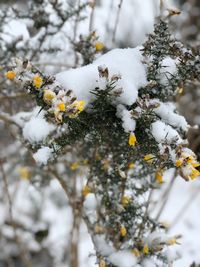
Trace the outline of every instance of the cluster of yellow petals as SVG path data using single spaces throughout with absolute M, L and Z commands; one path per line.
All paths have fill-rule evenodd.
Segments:
M 6 71 L 5 77 L 10 80 L 13 80 L 16 76 L 16 72 L 14 71 L 8 71 L 7 73 Z
M 129 169 L 133 169 L 135 166 L 135 164 L 134 163 L 130 163 L 128 166 Z
M 143 248 L 143 252 L 145 255 L 149 254 L 149 248 L 148 244 L 145 244 Z
M 78 116 L 77 115 L 83 111 L 85 106 L 85 101 L 83 100 L 79 100 L 81 101 L 76 100 L 71 106 L 71 108 L 75 110 L 73 114 L 69 115 L 70 118 L 74 118 Z
M 82 190 L 82 194 L 85 198 L 90 192 L 91 194 L 91 188 L 87 185 L 85 185 Z
M 21 179 L 24 180 L 29 180 L 30 178 L 30 172 L 28 167 L 20 167 L 18 170 L 18 172 L 20 176 Z
M 43 80 L 41 76 L 37 75 L 36 74 L 33 78 L 33 85 L 38 89 L 40 89 L 43 83 Z
M 140 257 L 141 256 L 141 252 L 136 248 L 135 247 L 132 251 L 133 255 L 136 257 Z
M 70 169 L 73 171 L 77 170 L 80 165 L 79 162 L 75 162 L 71 164 Z
M 130 146 L 135 146 L 137 141 L 136 137 L 134 133 L 130 133 L 128 142 Z
M 95 47 L 97 51 L 100 51 L 104 49 L 104 44 L 102 42 L 98 41 L 95 43 Z
M 63 102 L 61 102 L 57 104 L 57 106 L 58 110 L 64 112 L 66 109 L 65 103 Z
M 106 267 L 106 264 L 104 260 L 102 258 L 99 262 L 99 267 Z
M 51 91 L 53 90 L 45 89 L 44 92 L 43 96 L 43 100 L 48 103 L 52 101 L 56 96 L 55 92 Z
M 127 196 L 124 195 L 122 198 L 121 202 L 123 207 L 125 207 L 129 204 L 131 203 L 131 197 Z
M 164 183 L 163 182 L 163 171 L 162 170 L 158 170 L 156 173 L 155 177 L 157 182 L 160 184 Z
M 200 166 L 200 163 L 196 160 L 195 156 L 191 155 L 189 155 L 186 153 L 182 153 L 179 159 L 177 159 L 175 163 L 176 167 L 181 169 L 182 173 L 182 174 L 186 180 L 193 180 L 200 176 L 200 171 L 197 169 L 196 168 Z
M 156 157 L 152 154 L 148 154 L 144 156 L 144 160 L 148 163 L 151 163 L 149 164 L 153 163 L 153 161 L 155 158 Z
M 120 234 L 123 238 L 124 237 L 127 235 L 127 231 L 125 227 L 125 226 L 122 225 L 120 229 Z

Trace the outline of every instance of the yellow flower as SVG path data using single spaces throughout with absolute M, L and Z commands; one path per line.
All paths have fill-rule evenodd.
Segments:
M 28 180 L 30 177 L 30 172 L 28 167 L 20 167 L 18 171 L 20 175 L 21 179 L 26 180 Z
M 47 89 L 45 90 L 44 91 L 43 97 L 44 101 L 49 102 L 54 99 L 56 95 L 55 92 L 54 92 L 50 90 Z
M 183 162 L 183 160 L 180 159 L 176 160 L 176 164 L 175 162 L 176 167 L 178 167 L 182 166 Z
M 127 231 L 125 227 L 125 226 L 122 225 L 120 229 L 120 235 L 123 237 L 125 237 L 127 233 Z
M 123 206 L 124 207 L 128 205 L 131 201 L 131 197 L 125 196 L 123 196 L 121 202 Z
M 98 41 L 95 43 L 95 47 L 97 51 L 100 51 L 104 49 L 104 44 L 102 42 Z
M 133 253 L 135 257 L 140 257 L 141 255 L 140 251 L 136 248 L 135 247 L 132 251 L 132 253 Z
M 79 162 L 75 162 L 71 164 L 70 169 L 74 171 L 75 170 L 77 170 L 79 166 Z
M 199 162 L 196 162 L 192 163 L 192 165 L 195 169 L 196 168 L 200 166 L 200 163 Z
M 163 182 L 163 173 L 161 171 L 157 171 L 156 174 L 156 181 L 160 184 L 164 183 Z
M 173 245 L 178 244 L 177 239 L 176 238 L 172 238 L 168 240 L 167 239 L 166 244 L 169 246 Z
M 144 160 L 148 162 L 148 163 L 152 163 L 155 157 L 153 154 L 148 154 L 144 156 Z
M 99 267 L 106 267 L 106 265 L 105 261 L 101 259 L 99 262 Z
M 16 76 L 16 72 L 14 71 L 8 71 L 5 75 L 6 78 L 10 80 L 13 80 Z
M 39 89 L 39 87 L 40 89 L 43 83 L 43 81 L 42 77 L 38 76 L 40 75 L 35 75 L 33 78 L 33 85 L 37 88 Z
M 145 244 L 143 248 L 143 253 L 147 255 L 148 253 L 149 255 L 149 248 L 147 244 Z
M 128 166 L 129 169 L 133 169 L 135 166 L 135 164 L 134 163 L 130 163 Z
M 85 185 L 82 190 L 82 194 L 85 198 L 90 192 L 91 194 L 91 188 L 87 185 Z
M 197 178 L 199 175 L 200 177 L 200 172 L 196 169 L 194 168 L 193 167 L 190 175 L 190 178 L 193 180 Z
M 81 101 L 74 101 L 74 102 L 71 106 L 72 109 L 75 109 L 74 113 L 69 115 L 70 118 L 76 118 L 80 112 L 81 113 L 84 109 L 85 105 L 85 101 L 83 100 L 79 100 Z
M 59 110 L 60 111 L 65 111 L 66 110 L 64 102 L 60 102 L 57 106 L 57 107 Z
M 82 112 L 84 109 L 85 105 L 85 101 L 83 100 L 79 100 L 81 101 L 75 101 L 73 104 L 73 105 L 76 109 L 78 113 Z
M 129 142 L 128 142 L 130 146 L 135 146 L 137 139 L 136 141 L 136 137 L 134 133 L 130 133 L 129 138 Z

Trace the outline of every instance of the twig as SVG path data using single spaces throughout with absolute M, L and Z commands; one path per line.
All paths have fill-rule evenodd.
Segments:
M 116 34 L 117 30 L 117 25 L 118 27 L 120 13 L 123 1 L 124 0 L 120 0 L 120 2 L 118 6 L 118 9 L 116 19 L 113 33 L 112 42 L 115 43 Z
M 91 11 L 89 25 L 89 32 L 91 32 L 93 28 L 94 15 L 95 11 L 96 4 L 96 0 L 92 0 L 94 1 L 91 3 Z
M 32 267 L 32 265 L 29 259 L 28 254 L 28 253 L 25 248 L 21 242 L 19 237 L 17 234 L 16 225 L 13 219 L 13 209 L 11 197 L 9 192 L 7 179 L 6 174 L 4 170 L 2 161 L 0 161 L 0 167 L 4 184 L 5 192 L 8 200 L 9 210 L 9 215 L 11 224 L 13 229 L 15 241 L 19 248 L 20 254 L 19 254 L 23 263 L 26 267 Z

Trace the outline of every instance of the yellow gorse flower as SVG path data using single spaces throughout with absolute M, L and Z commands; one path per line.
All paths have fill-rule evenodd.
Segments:
M 18 170 L 19 174 L 21 179 L 26 180 L 28 180 L 30 177 L 30 172 L 28 167 L 20 167 Z
M 131 201 L 131 197 L 125 196 L 123 196 L 121 202 L 123 207 L 127 206 Z
M 176 238 L 172 238 L 168 240 L 167 239 L 166 244 L 169 246 L 173 245 L 178 244 L 177 239 Z
M 133 253 L 135 257 L 140 257 L 141 255 L 140 251 L 136 248 L 135 247 L 132 251 L 132 253 Z
M 95 43 L 95 47 L 97 51 L 100 51 L 104 49 L 104 44 L 102 42 L 98 41 Z
M 148 253 L 149 255 L 149 248 L 147 244 L 145 244 L 143 248 L 143 253 L 147 255 Z
M 82 194 L 85 198 L 90 192 L 91 194 L 91 188 L 87 185 L 85 185 L 82 190 Z
M 200 177 L 200 173 L 196 168 L 200 166 L 200 163 L 196 160 L 195 156 L 191 155 L 190 155 L 186 152 L 187 153 L 183 152 L 180 157 L 180 158 L 176 160 L 175 165 L 178 169 L 179 167 L 181 171 L 181 175 L 187 180 L 191 179 L 192 180 L 196 179 L 199 175 Z
M 162 171 L 157 171 L 156 173 L 156 177 L 155 177 L 157 182 L 160 184 L 164 183 L 163 182 L 163 175 Z
M 129 169 L 133 169 L 135 166 L 135 164 L 134 163 L 130 163 L 128 166 Z
M 123 238 L 124 237 L 127 235 L 127 231 L 125 227 L 125 226 L 122 225 L 120 229 L 120 234 Z
M 63 113 L 66 109 L 65 104 L 64 102 L 61 102 L 57 104 L 57 109 L 58 107 L 59 111 L 63 111 Z
M 75 162 L 71 164 L 70 169 L 74 171 L 75 170 L 77 170 L 80 165 L 79 162 Z
M 200 172 L 196 169 L 193 167 L 192 168 L 192 172 L 191 170 L 190 178 L 193 180 L 197 178 L 199 175 L 200 177 Z
M 179 159 L 178 160 L 177 159 L 175 163 L 176 167 L 178 167 L 182 166 L 183 162 L 183 160 Z
M 40 75 L 35 75 L 33 78 L 33 85 L 38 89 L 40 89 L 43 83 L 43 81 L 42 77 L 38 76 Z
M 129 137 L 129 141 L 128 142 L 130 146 L 135 146 L 137 140 L 135 134 L 134 133 L 130 133 Z
M 152 163 L 155 157 L 153 154 L 148 154 L 144 156 L 144 160 L 148 162 L 148 163 Z
M 52 91 L 47 89 L 45 90 L 44 91 L 43 97 L 44 101 L 49 102 L 53 100 L 56 96 L 55 92 Z
M 6 71 L 5 77 L 10 80 L 13 80 L 16 76 L 16 72 L 14 71 L 8 71 L 7 73 Z
M 106 265 L 105 261 L 101 259 L 99 262 L 99 267 L 106 267 Z
M 79 113 L 83 111 L 85 106 L 85 101 L 83 100 L 79 100 L 81 101 L 75 101 L 74 105 L 78 112 Z

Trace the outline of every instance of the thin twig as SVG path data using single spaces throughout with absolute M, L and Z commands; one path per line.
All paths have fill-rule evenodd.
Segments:
M 89 25 L 89 31 L 90 33 L 93 29 L 94 16 L 96 4 L 96 0 L 93 0 L 92 4 L 91 2 L 91 11 Z
M 17 233 L 16 225 L 13 219 L 13 211 L 12 200 L 9 192 L 7 179 L 6 174 L 4 170 L 2 160 L 0 163 L 0 167 L 4 184 L 5 192 L 8 200 L 9 210 L 9 215 L 11 224 L 13 229 L 15 241 L 19 248 L 19 254 L 23 263 L 26 267 L 32 267 L 32 265 L 28 256 L 28 253 L 25 248 L 21 242 L 21 241 Z
M 120 2 L 118 6 L 118 9 L 116 19 L 113 33 L 112 42 L 115 43 L 116 34 L 117 30 L 117 25 L 118 27 L 120 13 L 123 1 L 124 0 L 120 0 Z

